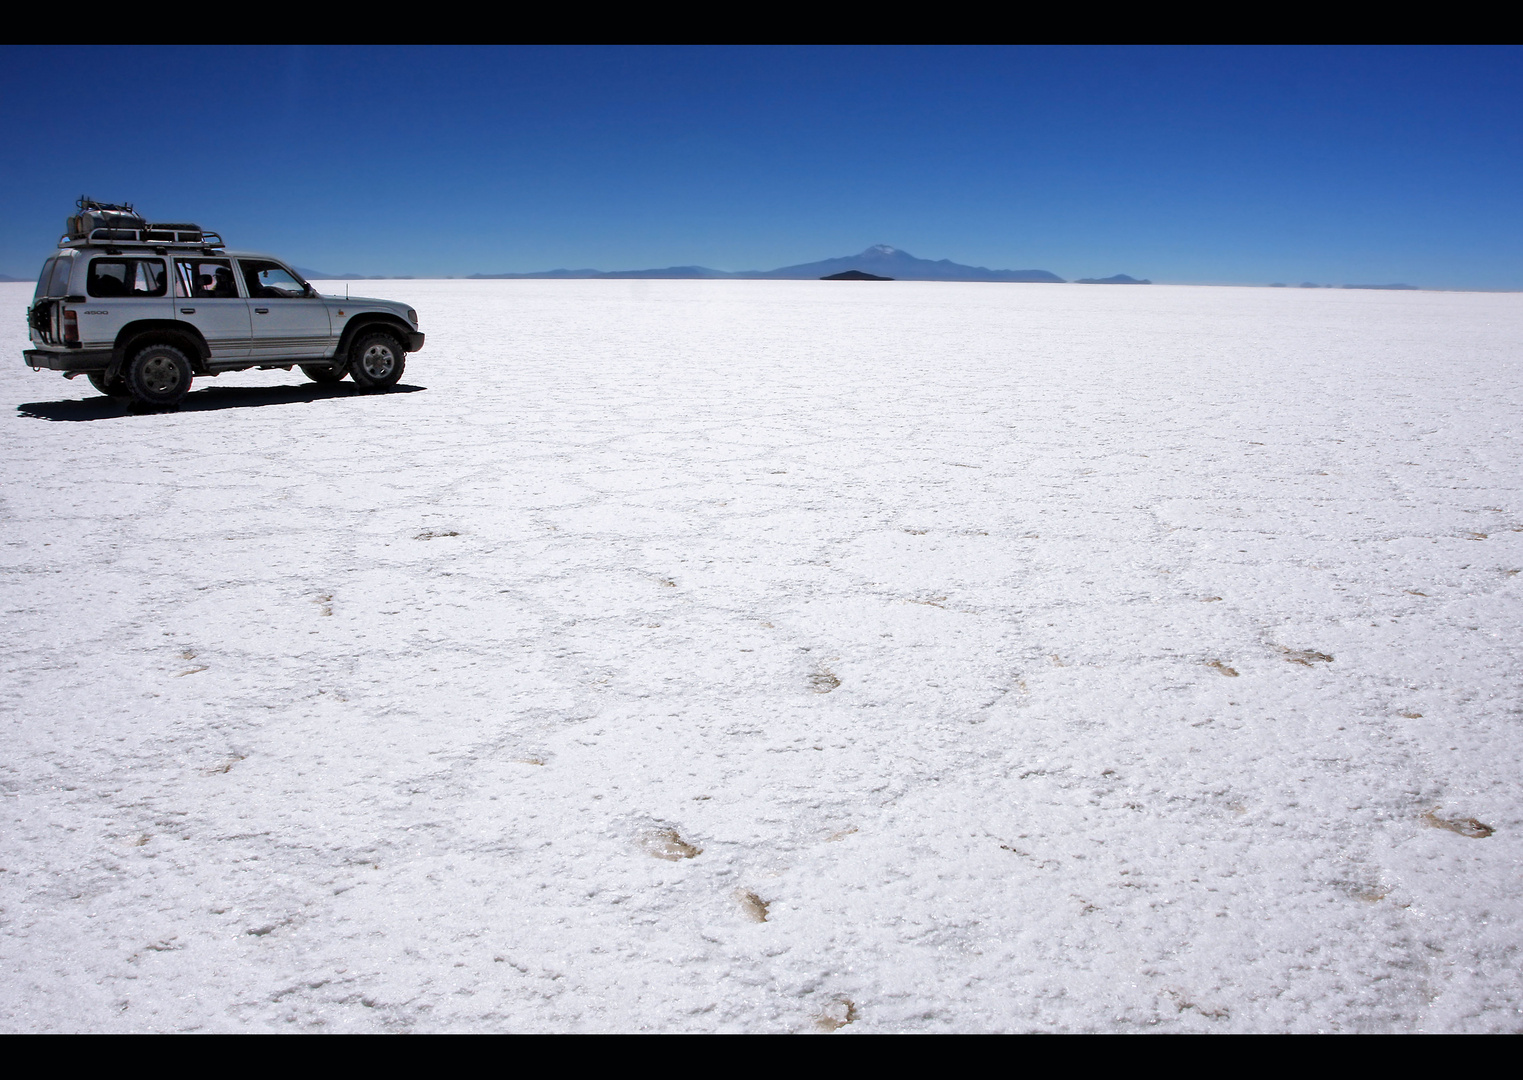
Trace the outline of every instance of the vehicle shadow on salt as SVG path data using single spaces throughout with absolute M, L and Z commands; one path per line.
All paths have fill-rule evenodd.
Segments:
M 427 387 L 399 384 L 384 391 L 365 392 L 347 383 L 336 386 L 305 385 L 250 387 L 208 387 L 193 391 L 176 407 L 166 410 L 154 410 L 102 396 L 88 399 L 17 404 L 17 413 L 23 417 L 56 422 L 82 422 L 134 416 L 155 415 L 165 412 L 192 412 L 302 404 L 338 398 L 371 398 L 424 391 Z

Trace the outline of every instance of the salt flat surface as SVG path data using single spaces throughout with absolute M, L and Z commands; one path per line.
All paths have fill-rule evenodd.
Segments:
M 0 285 L 3 816 L 0 820 L 0 1028 L 7 1030 L 949 1030 L 1489 1031 L 1521 1028 L 1523 449 L 1523 295 L 914 283 L 420 281 L 355 284 L 415 304 L 430 338 L 394 394 L 330 393 L 282 371 L 205 379 L 178 414 L 127 415 L 87 387 L 21 366 L 27 286 Z

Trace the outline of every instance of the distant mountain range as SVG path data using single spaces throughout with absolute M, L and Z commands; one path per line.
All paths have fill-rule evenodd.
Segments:
M 472 279 L 739 279 L 812 280 L 853 270 L 898 280 L 1027 282 L 1062 283 L 1064 279 L 1046 270 L 996 270 L 953 263 L 949 260 L 922 259 L 887 245 L 875 245 L 856 255 L 789 266 L 767 271 L 722 271 L 699 266 L 682 266 L 643 270 L 603 271 L 592 269 L 561 269 L 529 273 L 473 274 Z
M 416 275 L 395 275 L 335 274 L 313 269 L 292 265 L 292 268 L 306 280 L 310 281 L 327 280 L 387 280 L 391 279 L 404 280 L 414 279 Z
M 1421 287 L 1403 283 L 1393 283 L 1391 284 L 1345 284 L 1340 288 L 1349 289 L 1393 290 L 1404 291 L 1417 291 Z M 1336 288 L 1331 284 L 1320 284 L 1312 282 L 1302 282 L 1299 288 Z M 1270 287 L 1282 288 L 1287 287 L 1284 282 L 1271 283 Z
M 645 270 L 610 271 L 561 269 L 531 273 L 471 274 L 468 279 L 781 279 L 810 280 L 856 271 L 877 277 L 904 280 L 1020 282 L 1061 283 L 1065 280 L 1045 270 L 997 270 L 963 265 L 946 260 L 921 259 L 887 245 L 875 245 L 856 255 L 785 267 L 769 271 L 721 271 L 699 266 L 684 266 Z M 293 268 L 307 280 L 412 280 L 414 275 L 382 275 L 336 274 L 299 266 Z M 1106 278 L 1077 278 L 1079 284 L 1152 284 L 1149 280 L 1119 274 Z M 1415 290 L 1420 287 L 1402 283 L 1384 284 L 1345 284 L 1343 289 Z M 0 283 L 29 282 L 33 279 L 0 274 Z M 1300 288 L 1332 288 L 1336 286 L 1304 282 Z M 1277 281 L 1273 287 L 1286 287 Z
M 789 266 L 767 271 L 722 271 L 700 266 L 679 266 L 656 269 L 612 271 L 560 269 L 529 273 L 471 274 L 467 279 L 745 279 L 810 280 L 856 273 L 897 280 L 978 282 L 1028 282 L 1061 283 L 1066 280 L 1046 270 L 997 270 L 954 263 L 949 260 L 925 260 L 881 243 L 854 255 Z M 307 280 L 411 280 L 415 275 L 384 275 L 336 274 L 298 266 L 293 268 Z M 1146 285 L 1152 282 L 1118 273 L 1108 278 L 1076 278 L 1078 284 Z M 1402 283 L 1383 284 L 1345 284 L 1343 289 L 1414 290 L 1420 287 Z M 0 274 L 0 283 L 29 282 L 33 279 Z M 1300 288 L 1332 288 L 1336 286 L 1304 282 Z M 1277 281 L 1273 287 L 1286 287 Z

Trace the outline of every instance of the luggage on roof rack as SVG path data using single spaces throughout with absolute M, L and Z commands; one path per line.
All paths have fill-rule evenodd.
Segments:
M 87 239 L 93 236 L 103 240 L 120 239 L 125 240 L 136 239 L 137 233 L 145 227 L 146 223 L 135 211 L 131 204 L 116 204 L 102 203 L 82 195 L 76 204 L 80 212 L 66 219 L 67 236 L 71 239 Z
M 60 246 L 82 246 L 87 244 L 214 247 L 225 247 L 220 235 L 203 229 L 194 223 L 149 223 L 131 205 L 103 203 L 82 195 L 77 201 L 78 213 L 66 218 L 66 232 L 59 242 Z

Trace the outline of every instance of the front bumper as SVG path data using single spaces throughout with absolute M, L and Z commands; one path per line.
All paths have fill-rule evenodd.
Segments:
M 73 371 L 87 371 L 104 370 L 109 367 L 113 356 L 113 349 L 69 349 L 65 350 L 24 350 L 24 358 L 28 366 L 38 370 Z
M 406 352 L 416 352 L 421 350 L 424 344 L 425 336 L 422 332 L 408 332 L 407 336 Z

